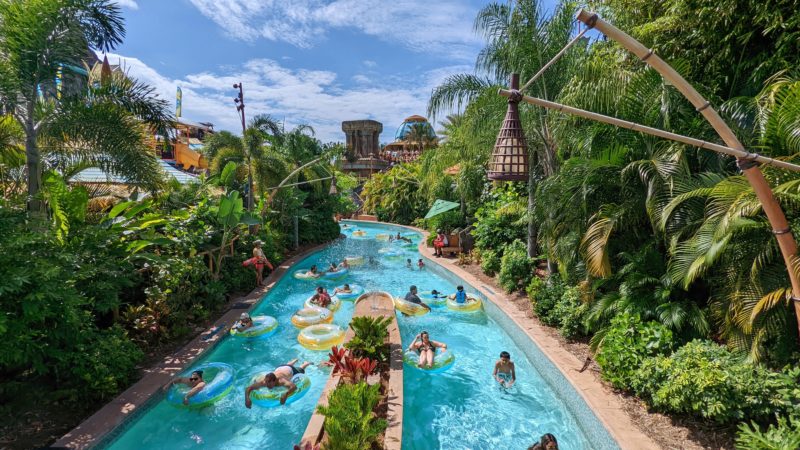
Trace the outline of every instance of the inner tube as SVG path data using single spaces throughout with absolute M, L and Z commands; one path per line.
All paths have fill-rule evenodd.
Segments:
M 354 300 L 364 292 L 364 288 L 362 286 L 355 284 L 350 285 L 351 292 L 347 293 L 343 292 L 337 292 L 333 297 L 343 300 Z M 343 285 L 336 288 L 339 289 L 343 288 Z
M 424 315 L 430 312 L 430 308 L 428 306 L 414 303 L 399 297 L 393 297 L 394 305 L 397 310 L 405 314 L 413 316 L 419 316 Z
M 280 398 L 288 389 L 283 386 L 277 386 L 271 389 L 265 387 L 251 391 L 250 397 L 253 403 L 261 407 L 269 408 L 280 406 Z M 297 389 L 290 395 L 286 399 L 285 406 L 295 402 L 301 398 L 308 392 L 311 382 L 309 378 L 304 374 L 298 373 L 291 378 L 292 383 L 296 385 Z M 267 372 L 261 372 L 250 379 L 250 385 L 263 380 Z
M 232 336 L 247 338 L 257 338 L 255 337 L 265 338 L 271 336 L 277 331 L 278 323 L 274 317 L 261 315 L 263 316 L 252 316 L 253 326 L 243 331 L 239 331 L 234 329 L 229 330 Z
M 430 373 L 437 373 L 445 371 L 453 365 L 455 360 L 455 355 L 448 350 L 442 351 L 438 347 L 434 358 L 434 362 L 431 368 L 425 367 L 419 367 L 419 354 L 415 351 L 408 350 L 404 354 L 404 360 L 405 364 Z
M 401 249 L 393 248 L 383 248 L 385 249 L 380 249 L 378 252 L 387 258 L 401 258 L 405 255 L 405 251 Z
M 446 303 L 448 309 L 458 312 L 472 312 L 480 310 L 482 305 L 482 300 L 472 294 L 467 294 L 467 298 L 466 302 L 462 303 L 457 303 L 455 300 L 455 294 L 451 294 L 453 295 L 448 296 Z
M 345 331 L 341 329 L 338 325 L 332 324 L 319 324 L 312 325 L 301 330 L 297 338 L 299 343 L 308 349 L 312 350 L 321 351 L 327 350 L 336 345 L 340 345 L 344 341 Z
M 363 230 L 357 230 L 352 232 L 352 236 L 355 237 L 359 238 L 363 238 L 367 237 L 367 232 Z
M 336 311 L 340 308 L 341 304 L 341 300 L 336 296 L 332 296 L 331 301 L 326 308 L 332 312 Z M 313 294 L 306 300 L 304 304 L 306 308 L 313 308 L 315 307 L 320 308 L 324 308 L 319 305 L 312 303 Z
M 447 297 L 440 292 L 437 288 L 437 297 L 433 297 L 432 291 L 426 291 L 418 292 L 418 296 L 425 301 L 426 304 L 433 307 L 441 307 L 446 305 Z
M 326 272 L 322 274 L 322 277 L 326 279 L 339 279 L 343 278 L 349 274 L 349 270 L 346 268 L 341 268 L 334 272 Z
M 294 272 L 293 276 L 297 279 L 308 280 L 315 280 L 319 279 L 322 275 L 321 273 L 317 276 L 312 275 L 308 270 L 299 270 Z
M 248 267 L 253 265 L 257 262 L 259 258 L 257 257 L 253 257 L 243 261 L 242 266 L 244 267 Z
M 383 233 L 379 233 L 381 234 L 376 234 L 375 237 L 376 240 L 385 241 L 389 241 L 391 237 L 391 235 Z
M 188 406 L 183 404 L 183 397 L 192 388 L 183 384 L 175 384 L 169 390 L 166 397 L 166 401 L 174 406 L 182 408 L 202 408 L 211 405 L 226 396 L 232 390 L 235 372 L 232 366 L 224 363 L 212 362 L 210 363 L 205 363 L 183 372 L 180 376 L 189 377 L 191 373 L 197 370 L 203 371 L 203 378 L 207 380 L 206 385 L 200 392 L 189 398 Z
M 333 320 L 333 313 L 328 309 L 315 306 L 313 307 L 308 307 L 300 309 L 292 316 L 291 320 L 293 325 L 298 328 L 303 328 L 314 325 L 331 323 Z
M 365 260 L 364 256 L 358 255 L 360 256 L 347 256 L 343 259 L 347 262 L 348 265 L 353 266 L 357 266 L 365 264 Z

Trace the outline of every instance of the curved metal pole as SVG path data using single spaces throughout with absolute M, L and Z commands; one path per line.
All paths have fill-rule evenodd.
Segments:
M 292 171 L 289 175 L 276 186 L 268 189 L 274 190 L 272 191 L 264 205 L 264 209 L 261 214 L 266 214 L 266 209 L 271 203 L 278 190 L 284 186 L 291 178 L 299 172 L 307 167 L 312 165 L 320 161 L 327 156 L 322 156 L 306 163 Z
M 728 147 L 738 150 L 745 151 L 743 146 L 730 128 L 704 98 L 682 77 L 670 66 L 653 52 L 624 32 L 599 18 L 597 14 L 581 9 L 577 15 L 577 20 L 598 30 L 631 52 L 659 73 L 690 101 L 711 125 Z M 770 187 L 756 163 L 750 158 L 738 158 L 737 163 L 759 199 L 763 209 L 772 227 L 786 265 L 792 288 L 792 299 L 800 331 L 800 284 L 794 270 L 797 249 L 797 245 L 785 216 Z

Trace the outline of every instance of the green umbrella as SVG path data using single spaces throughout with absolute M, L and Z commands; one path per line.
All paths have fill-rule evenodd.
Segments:
M 428 219 L 445 212 L 457 208 L 461 205 L 458 203 L 437 199 L 433 205 L 424 218 L 424 219 Z

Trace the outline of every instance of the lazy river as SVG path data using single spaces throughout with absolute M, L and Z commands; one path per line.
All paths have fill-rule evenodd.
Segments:
M 407 365 L 404 369 L 404 404 L 403 449 L 525 449 L 544 433 L 556 434 L 561 449 L 614 449 L 618 447 L 579 395 L 521 330 L 491 303 L 484 299 L 483 309 L 472 313 L 461 313 L 435 307 L 428 315 L 414 317 L 397 314 L 404 347 L 408 346 L 418 332 L 426 330 L 434 340 L 445 342 L 456 357 L 453 366 L 441 373 L 429 373 Z M 150 406 L 112 434 L 104 447 L 111 449 L 180 449 L 201 448 L 250 449 L 289 449 L 300 440 L 330 372 L 313 364 L 306 370 L 312 384 L 306 395 L 290 405 L 276 408 L 244 408 L 244 390 L 253 375 L 273 368 L 293 358 L 317 363 L 327 360 L 327 351 L 309 351 L 297 342 L 298 329 L 292 326 L 290 319 L 312 293 L 317 282 L 296 279 L 290 275 L 313 264 L 324 267 L 349 255 L 373 256 L 378 265 L 365 264 L 351 269 L 349 275 L 341 281 L 324 283 L 330 288 L 345 282 L 358 284 L 369 290 L 384 290 L 401 297 L 413 283 L 421 290 L 437 289 L 451 294 L 457 284 L 463 284 L 469 293 L 481 294 L 449 272 L 425 258 L 425 269 L 417 269 L 418 253 L 415 248 L 402 248 L 399 254 L 380 252 L 399 247 L 382 240 L 385 234 L 401 232 L 418 240 L 420 236 L 403 228 L 380 224 L 345 221 L 350 229 L 342 229 L 347 238 L 307 257 L 290 270 L 251 311 L 251 315 L 275 316 L 279 324 L 277 332 L 264 339 L 225 338 L 193 365 L 211 362 L 226 363 L 236 371 L 232 392 L 211 406 L 197 410 L 179 409 L 162 399 L 154 399 Z M 506 392 L 491 377 L 494 363 L 502 350 L 508 351 L 516 365 L 517 385 Z M 346 328 L 353 314 L 353 301 L 343 301 L 332 322 Z M 406 268 L 406 259 L 412 259 L 412 269 Z

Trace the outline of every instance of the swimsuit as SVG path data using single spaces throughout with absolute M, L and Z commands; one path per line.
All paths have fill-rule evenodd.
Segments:
M 288 367 L 292 369 L 292 376 L 299 374 L 303 374 L 305 373 L 304 369 L 300 369 L 296 368 L 292 365 L 285 364 L 277 367 L 276 370 L 281 367 Z

